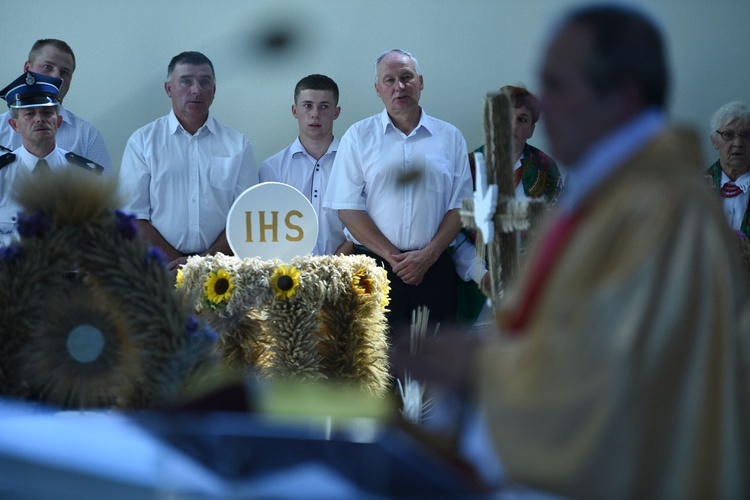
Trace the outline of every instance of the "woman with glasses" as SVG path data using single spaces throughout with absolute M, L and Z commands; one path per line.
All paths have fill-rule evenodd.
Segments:
M 706 173 L 711 185 L 722 198 L 723 210 L 728 221 L 733 229 L 742 233 L 746 239 L 750 239 L 750 197 L 747 190 L 750 185 L 750 108 L 740 102 L 731 102 L 721 107 L 713 116 L 711 120 L 711 128 L 712 132 L 710 138 L 713 146 L 719 153 L 719 159 L 709 167 Z

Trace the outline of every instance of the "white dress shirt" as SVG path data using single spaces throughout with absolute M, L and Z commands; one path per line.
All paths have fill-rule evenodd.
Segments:
M 323 207 L 323 201 L 329 181 L 339 142 L 334 138 L 326 153 L 318 160 L 309 155 L 298 138 L 291 145 L 264 161 L 259 170 L 259 176 L 260 182 L 280 182 L 293 186 L 305 195 L 313 206 L 318 218 L 318 238 L 312 253 L 316 255 L 334 254 L 336 250 L 345 240 L 344 227 L 339 218 L 336 210 Z
M 14 198 L 17 180 L 31 175 L 40 159 L 29 152 L 22 146 L 13 152 L 16 156 L 15 160 L 0 169 L 0 245 L 7 246 L 15 239 L 15 232 L 18 219 L 18 214 L 21 208 Z M 65 158 L 66 150 L 55 148 L 45 159 L 51 171 L 63 170 L 69 167 L 69 163 Z
M 740 230 L 743 218 L 748 206 L 748 187 L 750 184 L 750 171 L 738 177 L 734 182 L 742 191 L 740 194 L 732 198 L 721 198 L 723 207 L 724 214 L 732 229 L 736 230 Z M 720 187 L 731 181 L 727 175 L 722 170 Z
M 57 147 L 77 154 L 99 164 L 104 167 L 104 175 L 113 175 L 112 163 L 101 134 L 95 126 L 70 112 L 61 105 L 58 112 L 64 119 L 56 134 L 56 143 Z M 15 151 L 22 145 L 21 135 L 13 130 L 7 120 L 11 117 L 9 111 L 0 115 L 0 145 Z
M 450 124 L 429 116 L 422 110 L 419 125 L 407 136 L 396 128 L 385 111 L 353 124 L 341 139 L 324 203 L 327 208 L 364 210 L 387 239 L 400 250 L 404 251 L 424 248 L 434 237 L 448 210 L 461 207 L 461 200 L 471 196 L 472 184 L 465 141 L 459 130 Z
M 259 181 L 252 147 L 244 134 L 222 124 L 209 115 L 203 126 L 193 135 L 185 131 L 172 111 L 168 115 L 159 118 L 134 132 L 126 145 L 119 175 L 121 196 L 124 201 L 123 210 L 134 214 L 136 218 L 149 221 L 175 250 L 185 254 L 199 254 L 208 250 L 225 228 L 227 216 L 233 202 L 241 193 Z

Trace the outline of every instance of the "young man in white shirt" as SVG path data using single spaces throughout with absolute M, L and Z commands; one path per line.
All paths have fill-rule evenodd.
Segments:
M 340 254 L 347 254 L 352 252 L 353 243 L 345 239 L 343 223 L 339 220 L 337 211 L 323 207 L 323 201 L 330 178 L 333 164 L 338 147 L 338 141 L 333 134 L 333 123 L 340 114 L 338 86 L 329 76 L 313 74 L 305 77 L 297 83 L 294 93 L 294 103 L 291 107 L 292 114 L 299 124 L 299 136 L 292 144 L 264 161 L 259 170 L 259 178 L 261 182 L 280 182 L 293 186 L 305 195 L 313 206 L 318 217 L 319 229 L 317 242 L 313 251 L 313 255 Z

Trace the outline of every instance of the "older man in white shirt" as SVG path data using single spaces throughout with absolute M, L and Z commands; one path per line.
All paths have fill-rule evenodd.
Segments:
M 353 124 L 341 139 L 324 205 L 338 210 L 340 218 L 355 240 L 355 252 L 368 254 L 383 262 L 391 280 L 390 325 L 409 322 L 413 308 L 424 305 L 430 309 L 431 318 L 440 321 L 455 320 L 457 278 L 453 262 L 445 250 L 452 243 L 461 227 L 458 210 L 462 199 L 471 196 L 471 180 L 465 139 L 454 126 L 426 114 L 419 104 L 423 81 L 416 59 L 407 52 L 397 49 L 383 53 L 377 60 L 375 89 L 385 106 L 384 112 Z
M 221 253 L 232 255 L 225 232 L 227 214 L 237 196 L 259 181 L 252 147 L 244 134 L 220 123 L 208 113 L 216 91 L 214 68 L 207 56 L 197 52 L 182 52 L 170 61 L 165 89 L 172 102 L 172 112 L 135 131 L 127 143 L 120 170 L 120 188 L 125 203 L 122 210 L 134 213 L 142 236 L 166 255 L 171 270 L 186 262 L 188 256 Z

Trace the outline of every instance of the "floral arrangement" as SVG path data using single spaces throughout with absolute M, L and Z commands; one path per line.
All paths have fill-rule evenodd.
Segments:
M 312 256 L 298 257 L 287 263 L 277 260 L 243 259 L 218 254 L 214 256 L 192 256 L 178 274 L 176 285 L 196 314 L 206 321 L 219 335 L 218 347 L 226 364 L 239 364 L 263 377 L 297 378 L 307 381 L 340 381 L 354 383 L 370 394 L 384 396 L 389 388 L 385 310 L 388 304 L 389 286 L 386 273 L 373 259 L 362 255 L 340 256 Z
M 84 172 L 70 171 L 29 179 L 18 186 L 18 198 L 23 210 L 18 221 L 19 241 L 0 249 L 0 395 L 42 401 L 67 408 L 144 408 L 172 402 L 181 394 L 187 381 L 210 362 L 216 337 L 209 327 L 190 313 L 174 290 L 174 278 L 165 267 L 162 255 L 139 240 L 133 217 L 116 210 L 115 183 Z

